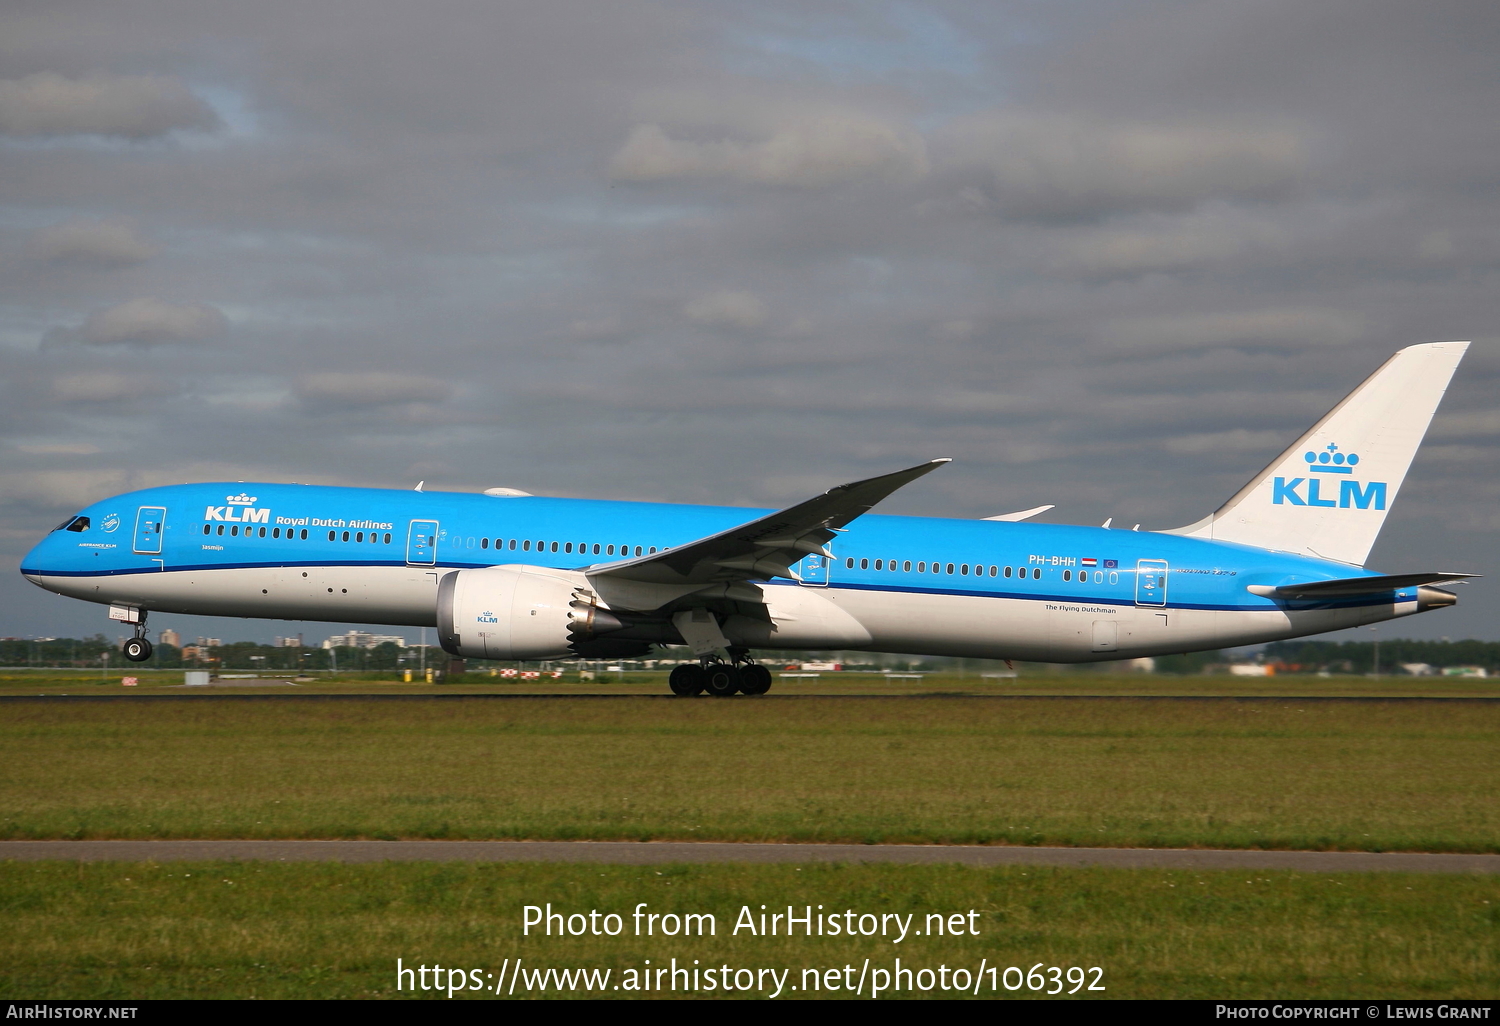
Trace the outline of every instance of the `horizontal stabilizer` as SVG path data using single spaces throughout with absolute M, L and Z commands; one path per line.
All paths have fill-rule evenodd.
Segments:
M 1418 586 L 1430 586 L 1462 582 L 1482 576 L 1477 574 L 1428 572 L 1308 582 L 1280 586 L 1250 585 L 1246 590 L 1259 596 L 1286 599 L 1318 599 L 1383 593 Z
M 1017 522 L 1029 519 L 1055 508 L 1055 504 L 1047 504 L 1025 510 L 989 517 L 981 518 L 988 521 Z

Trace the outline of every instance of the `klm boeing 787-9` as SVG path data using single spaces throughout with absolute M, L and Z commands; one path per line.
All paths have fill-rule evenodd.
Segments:
M 234 482 L 180 485 L 133 492 L 96 503 L 61 524 L 25 557 L 21 573 L 44 589 L 109 606 L 112 618 L 135 626 L 124 655 L 137 661 L 149 658 L 148 611 L 437 627 L 443 648 L 457 656 L 507 660 L 626 657 L 646 654 L 653 645 L 688 645 L 697 658 L 672 672 L 672 689 L 679 694 L 764 693 L 772 678 L 751 656 L 756 648 L 871 651 L 1065 662 L 1099 661 L 1249 644 L 1369 624 L 1453 604 L 1455 595 L 1437 586 L 1475 575 L 1439 572 L 1385 574 L 1365 568 L 1365 561 L 1467 343 L 1441 342 L 1403 348 L 1214 513 L 1187 528 L 1151 532 L 1021 522 L 1036 510 L 978 521 L 869 514 L 888 494 L 949 462 L 943 459 L 846 485 L 781 511 L 540 497 L 503 489 L 471 494 Z

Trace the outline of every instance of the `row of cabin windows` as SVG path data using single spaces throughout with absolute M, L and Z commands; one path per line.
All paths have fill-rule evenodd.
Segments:
M 224 524 L 205 524 L 202 533 L 206 535 L 215 534 L 222 537 L 226 533 Z M 265 526 L 257 529 L 246 526 L 243 532 L 245 537 L 257 536 L 263 538 L 268 537 L 268 530 Z M 270 529 L 269 536 L 278 539 L 283 537 L 283 529 L 278 527 Z M 295 539 L 299 537 L 295 529 L 288 527 L 285 531 L 285 539 Z M 228 534 L 232 536 L 239 536 L 241 532 L 239 525 L 230 526 Z M 300 533 L 300 540 L 308 539 L 308 532 L 305 528 Z M 390 535 L 386 535 L 386 543 L 390 542 Z M 334 533 L 330 531 L 330 540 L 333 540 Z M 376 536 L 372 532 L 371 538 L 372 542 Z
M 978 565 L 932 562 L 930 566 L 930 572 L 936 574 L 944 573 L 949 574 L 985 576 L 985 566 Z M 1028 578 L 1028 568 L 992 565 L 988 567 L 988 577 L 1021 578 Z M 914 562 L 907 560 L 899 563 L 899 569 L 903 572 L 912 573 L 914 565 L 917 573 L 929 573 L 929 564 L 924 561 Z M 873 570 L 898 571 L 898 560 L 874 559 Z M 1088 583 L 1089 571 L 1079 570 L 1076 575 L 1078 583 Z M 1039 580 L 1043 577 L 1041 568 L 1029 568 L 1030 579 Z M 861 558 L 858 562 L 859 569 L 866 570 L 871 569 L 871 559 Z M 1074 571 L 1065 569 L 1061 575 L 1065 583 L 1074 580 Z M 1105 573 L 1096 571 L 1093 575 L 1093 583 L 1104 584 Z M 856 565 L 856 559 L 846 557 L 846 568 L 853 569 Z M 1110 573 L 1110 584 L 1118 583 L 1118 574 Z
M 393 539 L 390 533 L 369 532 L 329 531 L 327 540 L 360 543 L 391 544 Z M 570 553 L 575 553 L 575 543 L 567 543 L 509 539 L 508 550 L 533 551 L 542 552 L 546 551 Z M 616 555 L 617 545 L 592 544 L 593 555 Z M 204 524 L 203 535 L 217 534 L 222 537 L 226 533 L 224 524 Z M 655 554 L 658 550 L 654 545 L 648 548 L 638 545 L 634 547 L 634 555 Z M 630 545 L 618 545 L 618 555 L 625 556 L 632 554 Z M 269 537 L 280 539 L 283 534 L 280 526 L 269 530 Z M 494 539 L 493 546 L 496 550 L 507 548 L 506 539 Z M 586 554 L 589 548 L 588 543 L 576 543 L 576 553 Z M 239 525 L 231 525 L 227 533 L 236 538 L 241 533 Z M 299 537 L 294 528 L 287 528 L 284 535 L 288 539 Z M 491 548 L 491 538 L 479 539 L 481 549 Z M 257 537 L 268 537 L 268 529 L 260 526 Z M 243 534 L 249 538 L 256 529 L 246 526 Z M 300 540 L 308 539 L 308 531 L 304 528 L 300 532 Z M 454 538 L 454 547 L 462 547 L 461 540 Z M 475 539 L 468 538 L 468 547 L 473 548 Z
M 589 554 L 590 548 L 589 543 L 579 543 L 538 540 L 534 542 L 529 539 L 497 539 L 481 538 L 477 540 L 481 549 L 493 548 L 497 550 L 551 552 Z M 617 555 L 617 545 L 596 543 L 591 546 L 593 555 Z M 636 544 L 633 555 L 655 554 L 658 550 L 656 546 L 644 547 Z M 618 545 L 618 555 L 631 556 L 631 545 Z M 475 539 L 468 538 L 467 547 L 474 548 Z M 460 544 L 455 538 L 455 548 Z

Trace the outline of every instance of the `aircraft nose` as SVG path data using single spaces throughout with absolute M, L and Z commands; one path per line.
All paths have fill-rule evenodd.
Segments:
M 48 540 L 44 539 L 30 550 L 23 559 L 20 566 L 21 575 L 34 584 L 41 586 L 49 563 L 48 554 L 49 547 Z

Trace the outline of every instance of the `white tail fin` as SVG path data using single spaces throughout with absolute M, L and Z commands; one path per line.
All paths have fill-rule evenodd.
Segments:
M 1301 553 L 1363 566 L 1447 386 L 1469 342 L 1437 342 L 1406 347 L 1393 356 L 1210 517 L 1171 533 Z

